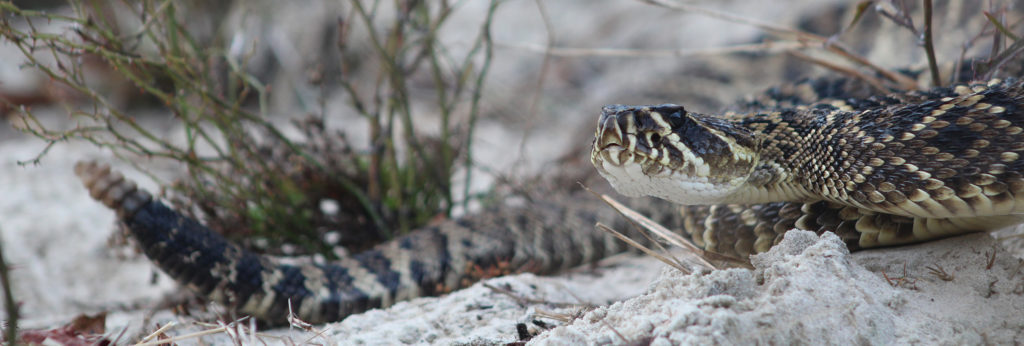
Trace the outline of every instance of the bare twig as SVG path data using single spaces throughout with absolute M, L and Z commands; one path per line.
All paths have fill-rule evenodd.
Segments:
M 538 115 L 537 111 L 544 93 L 544 83 L 547 78 L 551 63 L 551 59 L 553 55 L 549 53 L 556 43 L 556 39 L 555 32 L 543 0 L 535 0 L 535 4 L 544 25 L 545 32 L 547 37 L 543 57 L 530 98 L 529 108 L 526 114 L 527 118 L 525 124 L 536 124 L 536 119 Z M 529 143 L 531 127 L 527 127 L 520 139 L 518 149 L 518 156 L 516 159 L 516 164 L 512 167 L 519 167 L 524 166 L 520 163 L 525 160 L 526 149 L 526 144 Z
M 497 0 L 492 0 L 488 9 L 487 16 L 481 29 L 479 38 L 471 51 L 473 53 L 481 49 L 484 50 L 483 63 L 475 81 L 470 103 L 470 115 L 468 123 L 467 138 L 472 139 L 475 132 L 477 119 L 478 119 L 480 110 L 480 101 L 483 94 L 483 85 L 489 71 L 493 56 L 493 42 L 491 34 L 491 26 L 499 1 Z M 470 183 L 472 180 L 472 172 L 473 164 L 472 159 L 473 149 L 473 145 L 467 145 L 464 163 L 464 167 L 466 174 L 465 182 L 462 196 L 464 208 L 468 206 L 470 193 Z
M 135 346 L 149 346 L 158 345 L 171 344 L 185 340 L 194 339 L 204 336 L 218 334 L 226 333 L 228 325 L 205 330 L 193 333 L 152 341 L 136 343 Z
M 996 57 L 991 60 L 987 71 L 985 71 L 985 79 L 989 79 L 1007 62 L 1012 60 L 1023 51 L 1024 53 L 1024 40 L 1017 40 Z
M 641 226 L 669 242 L 686 250 L 695 255 L 697 261 L 696 265 L 702 269 L 707 270 L 719 269 L 719 268 L 706 260 L 713 255 L 700 249 L 685 239 L 668 230 L 664 227 L 608 197 L 597 193 L 580 183 L 586 190 L 600 199 L 629 221 L 632 226 L 642 235 L 659 248 L 662 252 L 666 252 L 665 248 L 657 241 L 641 230 Z M 692 270 L 675 257 L 670 258 L 662 255 L 625 235 L 598 222 L 597 227 L 615 236 L 630 245 L 668 264 L 684 273 L 690 274 Z M 729 259 L 737 264 L 743 262 L 735 259 Z
M 994 245 L 991 253 L 986 252 L 987 261 L 986 263 L 985 270 L 991 270 L 994 266 L 995 261 L 997 257 L 996 255 L 997 253 L 996 248 Z
M 867 75 L 855 69 L 849 68 L 835 64 L 830 61 L 813 57 L 798 51 L 789 51 L 789 54 L 799 59 L 807 61 L 821 66 L 851 77 L 863 80 L 878 92 L 885 93 L 890 92 L 884 84 L 883 82 L 872 76 Z
M 890 19 L 893 23 L 910 31 L 916 37 L 920 38 L 922 35 L 917 29 L 904 0 L 899 2 L 892 2 L 898 5 L 898 7 L 894 9 L 896 13 L 889 12 L 887 8 L 883 8 L 876 12 L 884 17 Z
M 937 265 L 935 266 L 930 266 L 926 267 L 930 274 L 944 281 L 950 281 L 954 280 L 954 275 L 945 271 L 943 267 Z
M 453 197 L 452 176 L 460 164 L 471 167 L 471 140 L 492 52 L 489 30 L 498 1 L 494 1 L 471 51 L 456 61 L 436 36 L 456 5 L 448 2 L 414 2 L 399 7 L 397 16 L 380 16 L 379 1 L 354 1 L 353 10 L 338 24 L 338 47 L 342 52 L 340 83 L 353 110 L 370 119 L 370 150 L 366 155 L 352 154 L 352 172 L 340 172 L 304 145 L 284 136 L 267 118 L 269 85 L 249 73 L 248 61 L 256 52 L 212 46 L 207 42 L 198 42 L 179 19 L 180 2 L 155 0 L 133 8 L 128 14 L 138 16 L 139 27 L 121 31 L 103 11 L 95 12 L 78 0 L 72 2 L 77 13 L 69 16 L 24 10 L 9 2 L 0 2 L 0 11 L 29 25 L 13 25 L 11 20 L 0 20 L 0 36 L 21 51 L 26 60 L 24 67 L 40 71 L 56 85 L 70 89 L 75 99 L 91 105 L 67 105 L 68 116 L 79 124 L 68 130 L 50 128 L 26 107 L 14 119 L 20 129 L 45 141 L 43 149 L 22 164 L 38 163 L 55 145 L 76 139 L 114 151 L 114 155 L 136 165 L 140 158 L 161 158 L 183 163 L 189 177 L 171 188 L 193 202 L 181 204 L 212 219 L 224 218 L 243 227 L 231 227 L 236 232 L 253 233 L 266 239 L 284 239 L 307 250 L 323 253 L 323 245 L 309 214 L 290 212 L 318 199 L 317 191 L 297 191 L 301 188 L 317 188 L 281 174 L 283 164 L 295 164 L 323 174 L 334 195 L 340 195 L 357 207 L 348 210 L 386 238 L 397 236 L 388 230 L 409 230 L 440 214 L 448 214 L 458 198 Z M 88 84 L 90 68 L 100 68 L 106 79 L 121 80 L 129 88 L 158 102 L 183 125 L 184 144 L 169 142 L 164 134 L 142 125 L 107 93 Z M 430 141 L 417 133 L 406 76 L 424 71 L 426 66 L 435 80 L 436 100 L 442 119 L 440 140 Z M 348 43 L 353 24 L 363 27 L 371 44 L 371 74 L 377 71 L 377 79 L 353 74 L 346 57 L 366 52 Z M 261 144 L 269 142 L 286 153 L 286 162 L 265 159 Z M 67 32 L 56 34 L 36 30 L 35 21 L 66 23 Z M 467 120 L 453 118 L 456 110 L 467 102 L 471 107 Z M 301 229 L 276 236 L 266 231 Z M 384 17 L 391 18 L 384 29 L 380 25 Z M 254 99 L 259 108 L 247 106 Z M 462 199 L 469 200 L 468 189 Z
M 681 263 L 676 259 L 665 256 L 649 248 L 627 236 L 601 223 L 597 223 L 595 226 L 600 229 L 613 235 L 622 241 L 635 248 L 640 250 L 646 254 L 655 258 L 685 274 L 689 274 L 693 272 L 692 270 Z
M 531 52 L 542 53 L 547 56 L 568 57 L 622 57 L 645 58 L 674 58 L 696 56 L 721 55 L 738 53 L 765 52 L 781 52 L 808 47 L 807 42 L 791 41 L 771 41 L 761 43 L 730 46 L 724 47 L 692 50 L 688 49 L 627 49 L 560 47 L 545 45 L 500 43 L 499 46 Z
M 889 284 L 893 287 L 900 287 L 915 290 L 917 289 L 916 284 L 916 279 L 909 277 L 907 270 L 905 262 L 902 268 L 902 274 L 897 277 L 890 277 L 885 271 L 881 271 L 883 276 Z
M 658 225 L 638 213 L 633 212 L 631 217 L 626 214 L 624 210 L 632 211 L 609 197 L 597 193 L 581 183 L 578 183 L 590 193 L 600 199 L 614 209 L 619 214 L 627 219 L 634 228 L 649 241 L 657 246 L 661 251 L 665 252 L 666 250 L 661 244 L 653 239 L 637 225 L 637 221 L 652 225 Z M 671 262 L 667 258 L 659 254 L 626 236 L 602 224 L 599 223 L 595 226 L 612 234 L 621 240 L 638 249 L 655 257 L 687 274 L 693 272 L 676 258 L 673 257 Z M 706 262 L 701 264 L 712 270 L 715 267 Z M 639 221 L 633 218 L 636 217 Z
M 924 48 L 928 59 L 929 67 L 932 79 L 932 83 L 934 87 L 938 87 L 942 86 L 942 81 L 940 77 L 935 55 L 933 43 L 932 24 L 932 0 L 924 0 L 924 14 L 925 18 L 924 31 Z
M 172 321 L 154 331 L 149 334 L 138 342 L 142 344 L 149 342 L 154 339 L 164 334 L 172 328 L 176 327 L 178 324 Z

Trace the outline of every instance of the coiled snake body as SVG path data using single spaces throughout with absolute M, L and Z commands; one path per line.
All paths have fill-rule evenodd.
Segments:
M 775 110 L 770 112 L 716 117 L 687 112 L 682 106 L 607 106 L 601 116 L 591 158 L 598 171 L 623 194 L 655 196 L 689 205 L 680 212 L 661 203 L 634 202 L 631 206 L 670 227 L 680 226 L 704 249 L 742 258 L 769 249 L 792 227 L 837 233 L 854 249 L 916 242 L 965 232 L 989 230 L 1019 222 L 1024 208 L 1024 182 L 1022 84 L 1016 81 L 998 82 Z M 480 278 L 514 271 L 553 272 L 626 250 L 625 245 L 592 226 L 599 221 L 621 230 L 631 229 L 599 201 L 587 195 L 555 193 L 522 206 L 502 208 L 422 229 L 358 254 L 330 263 L 289 263 L 247 251 L 156 200 L 107 166 L 82 162 L 75 168 L 93 197 L 115 210 L 146 253 L 169 276 L 219 303 L 272 324 L 285 323 L 289 310 L 307 322 L 322 323 L 417 296 L 440 294 L 468 284 Z

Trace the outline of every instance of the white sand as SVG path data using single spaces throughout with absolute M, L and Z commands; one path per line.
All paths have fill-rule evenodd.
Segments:
M 97 157 L 97 151 L 74 146 L 56 146 L 41 166 L 18 166 L 15 161 L 31 159 L 42 149 L 42 142 L 27 140 L 14 141 L 0 140 L 0 228 L 6 260 L 15 268 L 11 273 L 16 299 L 21 302 L 22 325 L 30 327 L 48 326 L 63 323 L 78 313 L 92 313 L 136 305 L 144 306 L 175 286 L 169 279 L 158 280 L 156 285 L 150 284 L 153 268 L 145 258 L 134 254 L 110 249 L 106 241 L 115 228 L 115 215 L 90 198 L 74 175 L 72 168 L 75 160 Z
M 603 344 L 648 340 L 655 345 L 678 344 L 894 344 L 1008 344 L 1024 342 L 1024 283 L 1019 260 L 1010 255 L 986 234 L 972 235 L 908 247 L 870 251 L 850 255 L 838 237 L 828 233 L 819 238 L 813 232 L 791 231 L 780 245 L 754 259 L 755 270 L 736 269 L 717 271 L 705 276 L 681 274 L 674 270 L 666 270 L 641 296 L 592 311 L 571 325 L 556 329 L 533 340 L 534 344 L 546 345 L 590 343 Z M 929 273 L 928 266 L 943 269 L 953 277 L 949 282 Z M 997 252 L 992 268 L 987 269 L 986 253 Z

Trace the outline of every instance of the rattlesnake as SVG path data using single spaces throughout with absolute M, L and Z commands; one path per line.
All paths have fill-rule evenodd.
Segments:
M 791 228 L 836 232 L 853 249 L 913 243 L 968 232 L 993 230 L 1024 221 L 1024 103 L 1024 82 L 1009 79 L 855 100 L 840 100 L 758 113 L 712 116 L 689 112 L 678 105 L 633 106 L 609 105 L 602 110 L 591 158 L 600 173 L 621 193 L 631 196 L 650 195 L 693 206 L 682 208 L 688 234 L 705 250 L 743 257 L 768 250 Z
M 728 114 L 721 118 L 696 114 L 674 105 L 605 107 L 599 123 L 591 159 L 602 175 L 626 195 L 652 195 L 687 204 L 699 203 L 716 205 L 675 208 L 649 200 L 634 201 L 631 206 L 668 226 L 686 229 L 698 247 L 739 258 L 768 249 L 793 227 L 838 233 L 853 249 L 916 242 L 963 232 L 987 230 L 1018 222 L 1024 196 L 1024 162 L 1017 156 L 1024 148 L 1024 109 L 1019 108 L 1024 92 L 1021 82 L 1008 80 L 867 98 L 770 109 L 760 113 Z M 631 229 L 612 211 L 586 192 L 553 192 L 517 206 L 504 206 L 418 230 L 367 251 L 329 263 L 292 263 L 248 252 L 186 216 L 174 211 L 107 166 L 89 162 L 75 167 L 93 197 L 115 210 L 150 259 L 173 278 L 214 301 L 274 325 L 284 323 L 290 310 L 306 322 L 322 323 L 417 296 L 442 294 L 488 276 L 520 271 L 547 273 L 586 263 L 626 249 L 625 245 L 592 226 L 599 221 L 621 230 Z

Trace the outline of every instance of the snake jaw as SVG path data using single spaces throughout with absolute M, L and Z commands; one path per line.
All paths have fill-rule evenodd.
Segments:
M 591 160 L 600 173 L 621 193 L 628 196 L 654 196 L 685 204 L 708 204 L 726 201 L 745 184 L 757 162 L 752 146 L 756 143 L 749 134 L 726 123 L 687 112 L 682 106 L 665 104 L 663 105 L 639 106 L 612 105 L 604 107 L 597 128 Z

